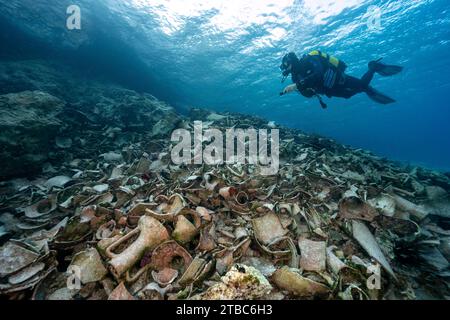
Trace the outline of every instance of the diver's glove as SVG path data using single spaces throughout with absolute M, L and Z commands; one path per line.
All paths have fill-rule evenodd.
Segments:
M 281 93 L 280 91 L 280 96 L 282 96 L 289 93 L 293 92 L 298 89 L 296 84 L 291 84 L 293 85 L 290 85 L 284 88 L 284 89 Z

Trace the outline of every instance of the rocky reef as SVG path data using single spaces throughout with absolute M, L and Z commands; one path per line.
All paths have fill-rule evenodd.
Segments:
M 62 110 L 64 105 L 62 100 L 43 92 L 37 91 L 23 91 L 25 92 L 8 94 L 0 96 L 0 139 L 2 147 L 0 153 L 0 160 L 2 164 L 0 171 L 0 178 L 11 177 L 15 177 L 34 172 L 39 172 L 47 159 L 51 149 L 49 142 L 54 141 L 63 123 L 56 117 Z
M 0 170 L 0 179 L 15 177 L 34 175 L 50 168 L 52 163 L 60 163 L 69 159 L 73 153 L 67 150 L 79 152 L 77 156 L 97 154 L 109 151 L 110 143 L 115 143 L 115 148 L 119 148 L 132 140 L 141 139 L 148 142 L 153 137 L 166 135 L 175 128 L 180 118 L 171 106 L 165 104 L 148 94 L 139 94 L 133 91 L 109 84 L 87 80 L 66 67 L 50 64 L 40 61 L 8 62 L 0 64 L 0 83 L 3 91 L 10 91 L 0 96 L 0 122 L 2 147 L 0 151 L 0 158 L 4 164 Z M 144 139 L 140 134 L 149 134 L 148 140 Z
M 257 164 L 217 165 L 176 165 L 171 162 L 170 134 L 176 128 L 192 129 L 194 120 L 201 120 L 210 127 L 224 131 L 229 128 L 273 129 L 275 124 L 264 119 L 229 113 L 216 113 L 202 109 L 192 109 L 190 115 L 182 116 L 173 108 L 148 94 L 142 94 L 113 85 L 72 78 L 62 81 L 58 72 L 40 63 L 30 62 L 20 65 L 11 62 L 0 67 L 3 71 L 1 81 L 10 91 L 0 96 L 1 157 L 0 208 L 0 296 L 10 299 L 88 300 L 189 299 L 449 299 L 450 219 L 450 175 L 421 168 L 401 165 L 362 150 L 350 148 L 323 137 L 308 135 L 298 130 L 280 127 L 280 171 L 274 176 L 261 176 Z

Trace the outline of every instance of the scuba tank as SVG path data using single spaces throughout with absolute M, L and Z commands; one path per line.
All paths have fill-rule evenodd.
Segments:
M 308 56 L 320 56 L 321 58 L 322 63 L 325 69 L 327 69 L 327 67 L 331 67 L 332 68 L 339 73 L 344 73 L 347 67 L 346 63 L 343 61 L 335 57 L 322 52 L 319 50 L 315 50 L 309 53 L 308 52 Z
M 340 60 L 337 58 L 326 53 L 322 52 L 319 50 L 314 50 L 307 54 L 307 56 L 319 56 L 324 70 L 326 70 L 330 68 L 333 69 L 338 78 L 341 78 L 344 74 L 347 67 L 346 63 L 344 61 Z M 323 101 L 321 96 L 319 94 L 315 93 L 314 94 L 318 99 L 322 108 L 327 108 L 327 104 Z

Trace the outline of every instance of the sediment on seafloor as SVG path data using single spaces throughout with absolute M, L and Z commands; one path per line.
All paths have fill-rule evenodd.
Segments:
M 383 159 L 363 150 L 350 148 L 323 137 L 308 135 L 298 130 L 280 127 L 280 171 L 273 176 L 263 176 L 256 165 L 176 165 L 172 163 L 170 135 L 175 128 L 193 129 L 193 120 L 201 120 L 207 127 L 222 130 L 237 128 L 273 129 L 273 123 L 256 117 L 194 109 L 189 116 L 180 116 L 173 108 L 151 96 L 112 86 L 98 85 L 80 97 L 80 103 L 38 86 L 0 96 L 0 104 L 15 111 L 0 117 L 3 141 L 9 143 L 1 151 L 3 177 L 0 185 L 0 295 L 9 299 L 112 299 L 399 299 L 448 298 L 449 252 L 450 175 L 418 167 L 406 166 Z M 32 161 L 32 165 L 22 168 L 26 161 Z M 40 156 L 30 160 L 30 154 Z

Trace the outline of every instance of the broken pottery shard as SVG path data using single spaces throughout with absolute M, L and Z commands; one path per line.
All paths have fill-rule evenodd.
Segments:
M 195 258 L 190 264 L 178 282 L 183 287 L 192 283 L 196 281 L 201 274 L 206 264 L 206 260 L 198 257 L 195 257 Z
M 200 217 L 201 219 L 201 220 L 209 222 L 212 220 L 212 216 L 211 215 L 215 212 L 213 211 L 203 207 L 198 206 L 196 209 L 196 211 Z
M 164 297 L 168 291 L 169 291 L 173 288 L 170 285 L 164 288 L 162 288 L 155 282 L 151 282 L 153 283 L 150 283 L 145 287 L 137 294 L 138 298 L 144 299 L 159 300 L 164 300 Z
M 247 237 L 249 235 L 247 229 L 243 227 L 237 227 L 234 232 L 234 237 L 237 239 L 241 239 Z
M 0 277 L 6 276 L 16 272 L 28 266 L 39 258 L 38 254 L 27 249 L 19 245 L 12 242 L 9 242 L 0 249 Z
M 350 180 L 354 180 L 358 181 L 363 182 L 365 181 L 365 177 L 355 172 L 351 171 L 347 171 L 340 175 L 342 176 L 342 177 Z
M 170 268 L 165 268 L 158 272 L 156 271 L 152 271 L 152 277 L 161 287 L 165 287 L 170 284 L 177 278 L 179 274 L 178 270 L 177 270 Z
M 45 186 L 49 189 L 51 189 L 53 187 L 63 188 L 65 186 L 72 180 L 70 177 L 66 176 L 56 176 L 46 181 Z
M 243 260 L 242 261 L 243 264 L 254 267 L 255 268 L 261 272 L 264 276 L 269 277 L 277 270 L 271 261 L 265 258 L 261 257 L 248 257 Z
M 352 224 L 353 236 L 369 255 L 381 264 L 392 277 L 396 280 L 396 277 L 389 263 L 380 248 L 375 238 L 370 231 L 366 225 L 362 222 L 356 220 L 352 220 Z
M 303 270 L 310 271 L 321 271 L 325 270 L 326 266 L 326 242 L 320 241 L 319 242 L 306 239 L 300 239 L 298 243 L 300 249 L 301 257 L 300 262 L 300 266 Z
M 450 217 L 450 196 L 447 196 L 447 197 L 436 199 L 428 203 L 427 204 L 427 210 L 428 210 L 434 215 L 439 216 L 445 219 L 449 219 Z
M 396 207 L 395 199 L 391 196 L 386 194 L 384 194 L 374 199 L 368 200 L 369 204 L 378 209 L 385 215 L 390 217 L 394 216 Z
M 106 253 L 111 259 L 109 263 L 111 270 L 116 278 L 119 278 L 127 271 L 139 261 L 147 250 L 152 250 L 161 243 L 168 239 L 169 235 L 166 228 L 157 220 L 148 216 L 143 216 L 139 219 L 138 227 L 112 244 L 107 248 Z M 111 251 L 121 244 L 137 234 L 139 234 L 138 238 L 119 254 L 116 254 Z
M 177 223 L 176 221 L 175 229 L 172 234 L 172 237 L 177 241 L 183 243 L 188 243 L 198 234 L 198 230 L 197 229 L 187 218 L 180 214 L 177 218 Z
M 151 162 L 149 158 L 145 156 L 143 156 L 139 161 L 136 166 L 135 171 L 136 174 L 143 174 L 148 172 L 150 167 Z
M 377 211 L 358 197 L 351 196 L 342 199 L 339 204 L 339 212 L 340 216 L 346 219 L 359 219 L 368 221 L 372 221 L 378 215 Z
M 61 288 L 51 293 L 47 298 L 47 300 L 52 301 L 65 301 L 72 300 L 74 295 L 76 294 L 76 291 L 75 290 L 71 290 L 68 288 Z
M 264 244 L 268 244 L 277 238 L 284 236 L 288 233 L 288 230 L 283 228 L 278 216 L 273 213 L 270 213 L 262 217 L 253 219 L 252 221 L 255 234 L 258 240 Z
M 427 197 L 430 200 L 434 200 L 442 198 L 446 196 L 447 195 L 447 191 L 444 189 L 438 186 L 428 186 L 425 188 Z
M 111 180 L 118 179 L 123 177 L 123 168 L 121 164 L 120 166 L 118 166 L 114 167 L 109 178 L 109 180 Z
M 271 292 L 272 287 L 266 278 L 255 268 L 240 264 L 235 266 L 221 278 L 221 282 L 209 288 L 205 293 L 199 297 L 203 300 L 245 300 L 260 299 Z
M 110 295 L 109 294 L 108 300 L 135 300 L 135 299 L 130 293 L 125 286 L 123 282 L 121 282 L 113 291 Z
M 30 279 L 33 277 L 45 268 L 45 264 L 41 262 L 39 263 L 33 264 L 29 266 L 17 273 L 9 277 L 8 282 L 13 285 L 19 284 L 25 282 L 25 281 Z
M 312 280 L 304 277 L 300 274 L 298 269 L 288 267 L 284 266 L 273 274 L 272 279 L 279 289 L 285 290 L 291 293 L 300 297 L 323 297 L 327 295 L 330 291 L 328 287 L 322 284 Z
M 227 200 L 233 197 L 237 194 L 237 189 L 233 187 L 224 187 L 220 189 L 219 188 L 219 193 L 223 198 Z
M 110 152 L 102 154 L 99 156 L 101 157 L 107 162 L 119 162 L 123 161 L 123 158 L 121 154 L 113 152 Z
M 69 268 L 72 271 L 74 267 L 78 267 L 80 271 L 80 281 L 85 284 L 92 282 L 100 281 L 107 273 L 107 271 L 103 264 L 100 256 L 98 252 L 94 247 L 85 251 L 79 253 L 75 255 Z
M 327 248 L 327 263 L 333 273 L 337 275 L 337 274 L 344 268 L 348 266 L 343 262 L 334 254 L 333 250 L 337 248 L 336 246 L 331 246 Z
M 417 205 L 397 195 L 393 195 L 394 201 L 395 199 L 396 204 L 399 209 L 409 213 L 416 217 L 417 219 L 421 220 L 425 218 L 429 213 L 427 209 L 422 206 Z
M 102 184 L 98 185 L 95 185 L 93 188 L 93 190 L 99 193 L 101 193 L 105 192 L 109 189 L 109 185 L 107 184 Z
M 31 218 L 31 219 L 40 217 L 51 213 L 57 208 L 56 201 L 54 197 L 50 197 L 46 199 L 43 199 L 32 205 L 25 208 L 24 209 L 24 213 L 26 217 Z
M 170 240 L 160 244 L 160 245 L 153 250 L 151 257 L 151 267 L 159 271 L 160 271 L 171 266 L 175 260 L 182 260 L 178 262 L 180 269 L 186 270 L 192 262 L 192 258 L 188 251 L 174 240 Z

